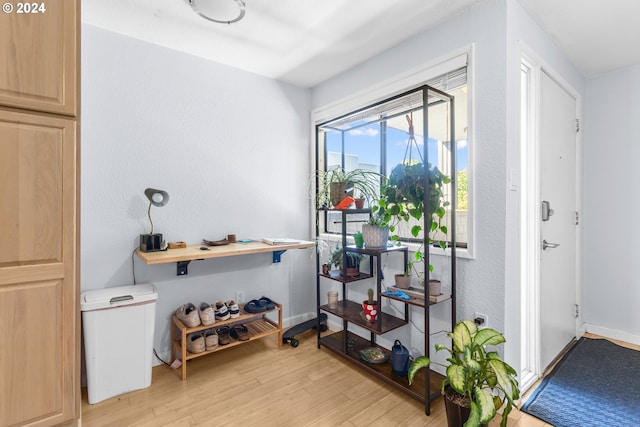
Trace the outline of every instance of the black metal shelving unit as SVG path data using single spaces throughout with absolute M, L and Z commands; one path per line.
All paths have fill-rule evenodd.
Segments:
M 332 271 L 328 274 L 322 274 L 319 254 L 317 258 L 317 278 L 316 283 L 317 315 L 319 320 L 322 312 L 338 317 L 342 320 L 343 331 L 323 335 L 319 324 L 317 330 L 317 348 L 325 347 L 384 382 L 391 385 L 424 404 L 425 414 L 430 415 L 430 402 L 440 395 L 441 375 L 429 369 L 420 370 L 413 384 L 409 386 L 407 377 L 396 376 L 392 371 L 390 363 L 371 364 L 363 361 L 358 351 L 367 347 L 376 346 L 390 356 L 390 351 L 376 344 L 376 337 L 409 324 L 410 306 L 423 307 L 425 332 L 424 339 L 424 354 L 430 354 L 431 346 L 429 333 L 430 315 L 430 307 L 428 285 L 424 290 L 424 299 L 411 298 L 409 301 L 381 294 L 382 269 L 381 262 L 382 255 L 395 253 L 403 255 L 403 265 L 407 266 L 408 256 L 408 246 L 393 246 L 381 249 L 358 248 L 347 245 L 347 231 L 348 215 L 370 213 L 369 209 L 348 209 L 333 212 L 341 212 L 343 257 L 348 252 L 356 252 L 370 257 L 369 272 L 362 272 L 358 277 L 342 277 L 339 272 Z M 449 121 L 451 140 L 455 142 L 454 133 L 454 105 L 453 97 L 443 92 L 428 86 L 423 86 L 387 99 L 332 120 L 343 122 L 351 115 L 363 116 L 362 112 L 384 110 L 385 105 L 393 105 L 398 116 L 404 97 L 414 102 L 418 98 L 421 102 L 423 113 L 423 124 L 424 134 L 428 136 L 429 122 L 428 108 L 434 103 L 449 102 Z M 348 299 L 349 287 L 358 282 L 375 278 L 379 312 L 377 322 L 368 322 L 361 314 L 361 305 Z M 456 324 L 456 266 L 455 215 L 451 215 L 449 230 L 451 237 L 449 248 L 451 255 L 451 329 Z M 322 287 L 325 280 L 339 281 L 342 286 L 342 297 L 335 308 L 320 304 Z M 398 301 L 404 304 L 404 318 L 398 317 L 382 312 L 382 297 Z M 425 232 L 424 245 L 424 280 L 428 284 L 430 259 L 429 252 L 429 238 Z M 451 212 L 455 212 L 456 185 L 455 176 L 451 176 L 450 206 Z M 425 196 L 424 230 L 430 229 L 427 219 L 430 194 L 427 190 Z M 349 330 L 350 323 L 371 333 L 368 338 Z M 320 235 L 321 212 L 327 213 L 333 210 L 318 210 L 316 233 Z M 455 171 L 455 149 L 451 149 L 451 170 Z M 424 173 L 424 188 L 429 189 L 428 173 Z M 428 156 L 425 149 L 424 165 L 428 165 Z M 416 106 L 412 105 L 410 110 L 415 112 Z

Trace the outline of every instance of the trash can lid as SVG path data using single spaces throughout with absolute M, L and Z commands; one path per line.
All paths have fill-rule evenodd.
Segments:
M 81 294 L 81 311 L 84 311 L 116 307 L 154 301 L 157 299 L 157 292 L 153 283 L 142 284 L 123 286 L 87 291 Z

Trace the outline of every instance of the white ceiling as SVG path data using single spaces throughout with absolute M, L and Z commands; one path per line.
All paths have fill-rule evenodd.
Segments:
M 212 23 L 194 13 L 186 0 L 82 0 L 82 21 L 100 27 L 153 43 L 182 51 L 302 87 L 311 87 L 443 21 L 480 0 L 246 0 L 246 17 L 241 21 L 231 25 Z M 558 43 L 581 72 L 588 78 L 623 67 L 640 64 L 640 26 L 635 22 L 640 14 L 640 0 L 518 0 L 529 13 Z

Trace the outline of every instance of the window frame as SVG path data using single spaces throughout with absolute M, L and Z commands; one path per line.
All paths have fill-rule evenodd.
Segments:
M 311 138 L 313 142 L 311 152 L 311 170 L 324 167 L 326 153 L 317 153 L 317 126 L 364 107 L 407 91 L 437 77 L 467 65 L 467 198 L 468 202 L 467 213 L 467 247 L 457 247 L 455 256 L 463 258 L 474 258 L 475 227 L 474 202 L 474 168 L 473 101 L 474 97 L 473 60 L 473 46 L 469 46 L 446 57 L 423 65 L 386 80 L 376 85 L 323 107 L 312 110 L 310 123 Z M 321 229 L 319 237 L 329 241 L 338 241 L 342 238 L 338 234 L 328 233 Z M 312 201 L 312 235 L 316 234 L 316 217 L 315 205 Z M 403 240 L 411 252 L 419 249 L 420 243 Z M 434 255 L 443 255 L 443 249 L 430 247 L 430 252 Z M 311 184 L 311 193 L 315 195 L 315 180 Z M 450 256 L 451 251 L 448 247 L 444 252 L 446 256 Z M 324 156 L 320 160 L 317 156 Z M 384 160 L 381 152 L 381 160 Z

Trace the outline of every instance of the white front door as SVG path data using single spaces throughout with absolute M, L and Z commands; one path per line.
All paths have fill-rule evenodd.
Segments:
M 540 330 L 540 366 L 543 372 L 571 341 L 575 337 L 576 325 L 576 188 L 576 100 L 544 72 L 540 72 L 540 189 L 541 213 L 540 236 Z

